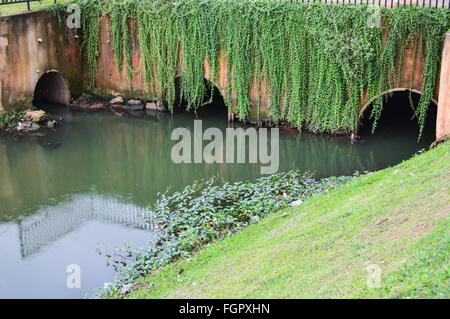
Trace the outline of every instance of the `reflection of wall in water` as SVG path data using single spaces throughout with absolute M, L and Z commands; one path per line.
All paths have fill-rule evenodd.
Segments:
M 171 148 L 176 142 L 171 140 L 171 131 L 177 127 L 193 127 L 193 115 L 171 117 L 165 113 L 160 120 L 137 118 L 116 118 L 107 114 L 73 114 L 74 124 L 65 124 L 56 131 L 55 138 L 61 141 L 61 146 L 56 149 L 45 148 L 46 140 L 52 141 L 52 137 L 44 137 L 38 142 L 25 142 L 0 145 L 1 154 L 0 159 L 0 223 L 6 214 L 15 218 L 25 215 L 30 215 L 37 211 L 41 205 L 52 205 L 56 202 L 64 201 L 67 194 L 79 194 L 88 193 L 94 188 L 96 193 L 119 198 L 125 201 L 143 206 L 155 201 L 157 192 L 164 192 L 170 185 L 172 191 L 181 189 L 196 180 L 217 175 L 227 181 L 254 180 L 260 176 L 260 166 L 252 164 L 174 164 L 171 159 Z M 294 132 L 280 132 L 280 172 L 292 169 L 308 170 L 316 173 L 318 177 L 353 173 L 354 170 L 372 170 L 374 166 L 367 153 L 361 152 L 361 148 L 350 144 L 347 138 L 340 139 L 323 135 L 301 134 Z M 204 127 L 221 127 L 224 131 L 227 126 L 227 121 L 215 121 L 204 119 Z
M 333 176 L 353 174 L 355 170 L 361 171 L 375 169 L 375 163 L 373 159 L 365 153 L 360 146 L 352 145 L 346 137 L 331 136 L 323 134 L 316 135 L 311 133 L 281 132 L 285 136 L 280 142 L 280 157 L 285 157 L 284 166 L 281 158 L 280 161 L 280 170 L 294 169 L 287 166 L 291 163 L 286 159 L 295 159 L 296 162 L 302 163 L 302 166 L 297 168 L 304 171 L 309 171 L 319 178 Z
M 24 219 L 18 224 L 22 258 L 26 257 L 39 251 L 41 247 L 55 240 L 76 229 L 83 223 L 94 219 L 127 226 L 144 229 L 148 229 L 149 225 L 144 219 L 143 215 L 138 212 L 138 208 L 134 205 L 121 202 L 113 198 L 94 195 L 75 195 L 70 202 L 62 202 L 54 206 L 47 206 L 38 210 L 35 214 Z

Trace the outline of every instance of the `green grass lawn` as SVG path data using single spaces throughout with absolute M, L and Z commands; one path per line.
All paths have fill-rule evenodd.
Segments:
M 17 4 L 0 5 L 0 14 L 3 15 L 17 14 L 18 13 L 28 12 L 27 5 L 27 3 L 19 3 Z M 31 10 L 41 10 L 47 8 L 53 4 L 54 4 L 54 0 L 42 0 L 39 2 L 30 2 L 30 6 Z M 70 2 L 70 0 L 57 0 L 57 3 Z
M 127 296 L 133 298 L 323 298 L 418 297 L 425 298 L 450 297 L 448 281 L 449 277 L 450 227 L 450 141 L 430 151 L 390 168 L 354 179 L 337 190 L 313 198 L 296 207 L 285 209 L 268 216 L 260 222 L 229 238 L 215 243 L 193 255 L 190 259 L 179 261 L 163 268 L 134 285 L 140 288 Z M 381 273 L 380 288 L 370 288 L 367 283 L 370 269 L 379 269 Z

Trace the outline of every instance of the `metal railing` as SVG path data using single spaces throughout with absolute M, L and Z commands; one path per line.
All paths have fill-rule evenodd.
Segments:
M 291 0 L 291 2 L 295 2 L 312 3 L 319 2 L 341 4 L 350 4 L 369 5 L 369 4 L 381 6 L 382 7 L 391 8 L 403 6 L 418 6 L 422 7 L 443 8 L 450 8 L 450 0 Z M 27 3 L 28 10 L 30 11 L 30 2 L 39 2 L 42 0 L 1 0 L 0 5 L 4 5 L 22 3 Z M 55 4 L 57 0 L 54 0 Z
M 29 11 L 31 11 L 30 4 L 32 2 L 41 2 L 41 0 L 1 0 L 0 5 L 16 4 L 21 3 L 27 3 L 28 12 Z M 56 3 L 56 0 L 54 0 L 54 3 Z
M 291 0 L 291 2 L 295 2 L 312 3 L 319 2 L 339 4 L 346 5 L 344 4 L 363 5 L 377 5 L 382 7 L 391 8 L 403 6 L 417 6 L 421 7 L 442 8 L 450 8 L 450 0 Z

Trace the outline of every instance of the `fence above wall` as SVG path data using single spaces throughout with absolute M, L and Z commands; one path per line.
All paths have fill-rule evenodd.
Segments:
M 293 2 L 314 3 L 319 2 L 340 4 L 369 5 L 377 5 L 382 7 L 391 8 L 403 6 L 417 6 L 421 7 L 444 8 L 450 8 L 450 0 L 290 0 Z
M 319 2 L 341 4 L 349 4 L 368 5 L 370 4 L 390 8 L 409 5 L 412 6 L 426 7 L 439 8 L 450 8 L 450 0 L 291 0 L 291 2 L 295 2 L 312 3 Z M 39 2 L 42 0 L 1 0 L 0 5 L 4 5 L 22 3 L 27 3 L 28 9 L 30 12 L 30 2 Z M 53 0 L 55 4 L 58 0 Z

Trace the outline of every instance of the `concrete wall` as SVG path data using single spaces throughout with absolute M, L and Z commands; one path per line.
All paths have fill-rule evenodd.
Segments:
M 34 12 L 20 15 L 0 17 L 0 110 L 15 110 L 30 106 L 36 84 L 41 76 L 46 72 L 55 70 L 65 77 L 73 94 L 78 96 L 87 86 L 89 76 L 85 60 L 79 50 L 79 40 L 73 36 L 64 36 L 64 30 L 58 23 L 57 18 L 46 12 Z M 140 61 L 139 44 L 136 36 L 134 43 L 134 51 L 132 67 L 135 72 L 131 81 L 127 77 L 125 66 L 119 73 L 116 66 L 109 31 L 111 26 L 107 18 L 103 18 L 101 25 L 101 44 L 95 81 L 94 93 L 105 96 L 111 96 L 117 93 L 129 98 L 149 99 L 149 92 L 159 92 L 160 88 L 155 81 L 149 84 L 145 82 Z M 435 104 L 439 103 L 437 125 L 437 138 L 450 133 L 450 82 L 449 78 L 450 56 L 450 41 L 447 33 L 440 77 L 437 84 L 435 95 Z M 422 87 L 424 63 L 423 58 L 415 56 L 412 46 L 408 46 L 404 53 L 402 72 L 399 77 L 395 76 L 393 87 L 385 92 L 408 90 L 419 93 Z M 250 100 L 254 106 L 250 112 L 250 118 L 256 118 L 258 95 L 260 98 L 260 117 L 268 116 L 270 108 L 270 94 L 263 79 L 258 93 L 256 83 L 253 83 L 250 93 Z M 219 57 L 219 75 L 214 84 L 222 93 L 226 95 L 226 68 L 227 58 L 222 52 Z M 364 97 L 361 101 L 361 115 L 372 101 Z M 205 61 L 204 65 L 205 79 L 212 79 L 209 65 Z M 37 41 L 41 38 L 42 42 Z
M 365 111 L 376 98 L 393 92 L 406 91 L 410 91 L 415 93 L 422 94 L 422 87 L 424 75 L 424 57 L 418 57 L 414 52 L 413 42 L 407 45 L 403 54 L 403 65 L 400 76 L 395 75 L 392 80 L 393 84 L 392 86 L 378 96 L 370 99 L 368 99 L 364 96 L 361 101 L 361 110 L 359 115 L 359 119 L 362 119 Z M 438 75 L 433 101 L 437 107 L 440 87 L 439 75 Z M 359 129 L 359 122 L 354 132 L 354 136 L 357 136 Z M 397 67 L 400 63 L 399 59 L 397 59 Z
M 440 87 L 438 101 L 438 107 L 436 129 L 436 140 L 442 139 L 446 136 L 450 136 L 450 31 L 446 35 L 441 65 L 440 80 Z
M 130 97 L 143 98 L 148 97 L 148 91 L 154 91 L 159 92 L 158 84 L 154 83 L 148 84 L 143 80 L 142 67 L 140 63 L 139 44 L 136 36 L 134 43 L 134 53 L 132 67 L 136 71 L 132 81 L 129 81 L 124 67 L 121 72 L 118 71 L 115 62 L 112 44 L 109 34 L 111 26 L 107 18 L 103 18 L 101 25 L 101 46 L 95 82 L 96 93 L 102 95 L 111 96 L 114 91 Z M 420 94 L 422 86 L 424 73 L 424 58 L 416 55 L 412 43 L 406 47 L 403 56 L 403 67 L 400 75 L 396 74 L 393 78 L 393 86 L 383 94 L 391 92 L 409 90 Z M 253 106 L 250 111 L 250 119 L 255 120 L 257 113 L 258 95 L 260 99 L 260 117 L 269 116 L 270 110 L 270 93 L 267 88 L 264 78 L 260 84 L 260 91 L 258 92 L 255 80 L 250 91 L 250 100 Z M 214 80 L 214 84 L 224 96 L 226 93 L 227 72 L 226 68 L 227 58 L 222 51 L 219 56 L 219 70 L 218 79 Z M 361 102 L 361 106 L 360 119 L 366 108 L 370 105 L 373 99 L 362 98 Z M 204 72 L 206 80 L 211 80 L 210 66 L 205 60 L 204 67 Z M 439 81 L 438 79 L 435 92 L 434 101 L 437 106 L 439 92 Z M 233 106 L 233 111 L 237 113 L 237 109 Z M 235 100 L 234 94 L 231 101 Z M 399 58 L 396 64 L 399 65 Z M 355 135 L 359 129 L 357 127 Z
M 62 74 L 68 82 L 72 93 L 78 93 L 82 91 L 82 83 L 83 63 L 79 48 L 79 40 L 73 37 L 70 41 L 65 35 L 64 30 L 59 24 L 57 19 L 49 13 L 43 12 L 32 12 L 24 14 L 0 17 L 0 110 L 15 110 L 30 107 L 32 103 L 35 87 L 40 77 L 48 71 L 56 71 Z
M 161 93 L 159 85 L 155 82 L 149 84 L 144 81 L 144 77 L 140 60 L 139 43 L 136 36 L 133 43 L 134 49 L 134 54 L 132 60 L 132 68 L 135 72 L 131 81 L 128 78 L 124 60 L 122 70 L 118 71 L 115 61 L 112 42 L 110 38 L 110 31 L 111 25 L 108 19 L 102 18 L 100 34 L 101 43 L 98 61 L 98 68 L 96 74 L 94 92 L 99 95 L 110 96 L 119 93 L 123 96 L 132 98 L 151 99 L 153 91 L 156 97 Z M 257 92 L 257 86 L 254 82 L 250 94 L 250 99 L 253 105 L 257 105 L 259 93 L 261 98 L 260 105 L 261 116 L 269 115 L 269 104 L 270 96 L 267 92 L 265 82 L 261 83 L 260 92 Z M 219 70 L 218 79 L 213 83 L 220 91 L 222 95 L 226 95 L 227 71 L 226 65 L 227 59 L 223 51 L 219 57 Z M 204 66 L 205 78 L 210 81 L 212 77 L 209 64 L 205 61 Z M 256 117 L 256 107 L 251 110 L 250 115 Z M 181 64 L 181 51 L 180 53 L 180 66 Z M 85 77 L 85 83 L 89 79 Z M 235 101 L 235 95 L 231 99 Z

